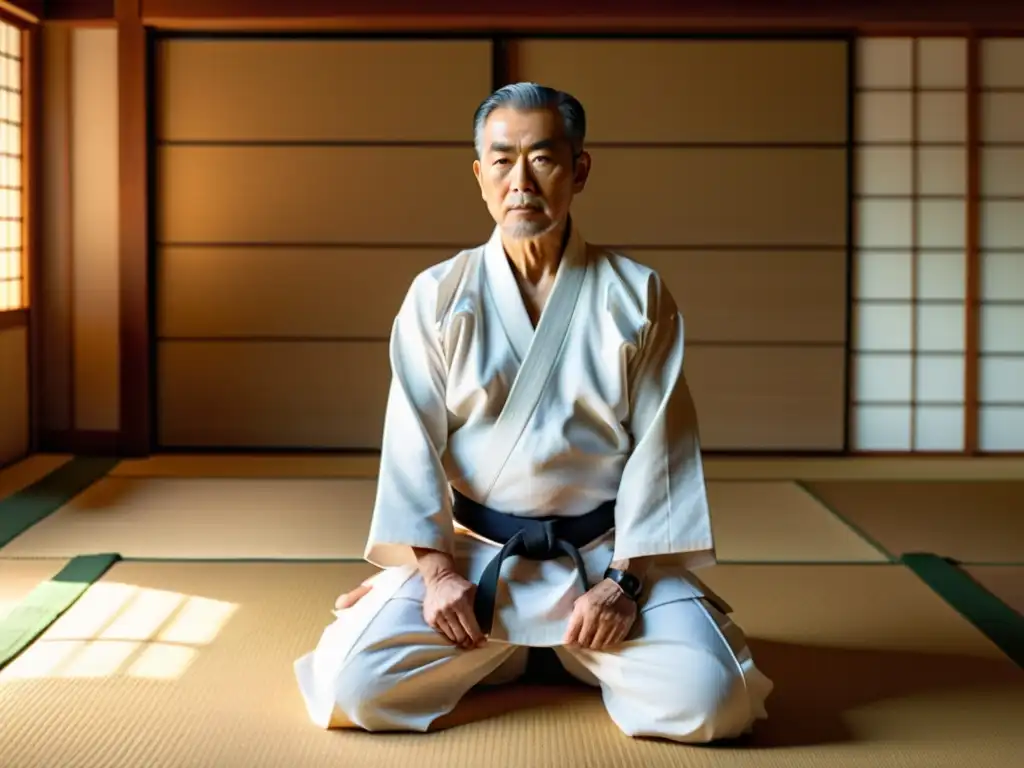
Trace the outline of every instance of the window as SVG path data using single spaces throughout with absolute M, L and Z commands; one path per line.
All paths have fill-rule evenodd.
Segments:
M 980 196 L 978 356 L 978 447 L 983 452 L 1024 451 L 1024 38 L 993 38 L 980 41 Z
M 963 451 L 965 443 L 965 385 L 967 174 L 967 41 L 959 38 L 870 38 L 859 41 L 856 104 L 856 213 L 851 396 L 851 447 L 858 451 Z
M 25 273 L 25 255 L 23 245 L 23 200 L 22 165 L 23 161 L 22 132 L 22 60 L 21 29 L 0 20 L 0 311 L 23 309 L 27 303 Z

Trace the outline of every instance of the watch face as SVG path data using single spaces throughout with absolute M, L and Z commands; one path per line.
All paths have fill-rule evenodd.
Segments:
M 635 599 L 638 597 L 642 587 L 640 581 L 635 577 L 629 574 L 625 574 L 624 583 L 623 585 L 629 595 Z

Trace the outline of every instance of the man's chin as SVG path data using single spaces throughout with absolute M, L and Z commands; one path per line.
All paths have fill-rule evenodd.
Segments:
M 512 239 L 532 239 L 543 236 L 556 228 L 556 222 L 548 220 L 544 222 L 518 221 L 508 222 L 502 226 L 502 230 L 505 235 Z

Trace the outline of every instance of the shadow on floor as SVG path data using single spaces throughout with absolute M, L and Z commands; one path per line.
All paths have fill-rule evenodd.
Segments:
M 905 717 L 913 733 L 905 733 L 907 740 L 930 739 L 929 728 L 939 742 L 955 736 L 946 727 L 953 722 L 953 729 L 976 729 L 963 719 L 974 704 L 1010 696 L 1024 707 L 1024 677 L 1009 661 L 947 654 L 817 647 L 807 645 L 751 640 L 751 647 L 760 668 L 774 681 L 776 687 L 768 703 L 769 720 L 758 723 L 753 735 L 717 746 L 753 748 L 809 747 L 865 741 L 850 728 L 850 714 L 867 712 L 874 706 L 896 704 L 898 713 L 886 737 L 898 734 Z M 589 710 L 600 705 L 600 692 L 577 682 L 565 672 L 552 652 L 533 653 L 526 676 L 515 684 L 474 690 L 441 726 L 441 730 L 527 710 L 554 712 L 568 706 Z M 929 710 L 928 719 L 905 714 L 916 707 Z M 955 699 L 956 704 L 941 702 Z

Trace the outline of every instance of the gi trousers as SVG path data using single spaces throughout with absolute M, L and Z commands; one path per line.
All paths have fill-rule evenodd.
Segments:
M 528 647 L 489 639 L 482 647 L 464 651 L 429 626 L 423 617 L 422 584 L 418 573 L 401 593 L 373 600 L 373 591 L 350 608 L 337 612 L 337 620 L 326 628 L 315 650 L 294 663 L 298 684 L 310 717 L 320 728 L 353 727 L 364 730 L 426 732 L 439 719 L 451 712 L 473 686 L 511 683 L 525 672 Z M 598 651 L 568 646 L 553 647 L 565 670 L 583 682 L 600 689 L 609 718 L 628 736 L 658 737 L 685 743 L 707 743 L 748 733 L 756 720 L 766 718 L 765 702 L 774 684 L 755 666 L 742 630 L 706 598 L 689 598 L 643 606 L 627 639 L 613 648 Z

